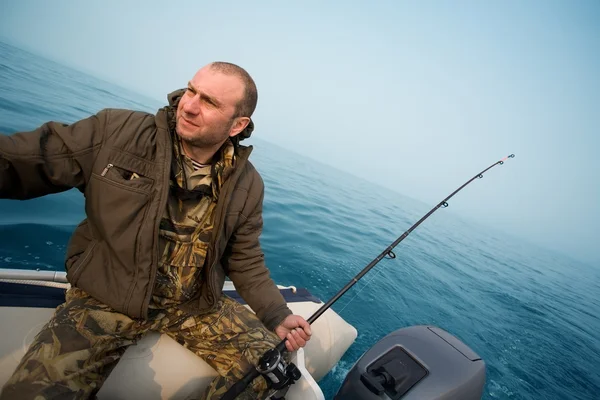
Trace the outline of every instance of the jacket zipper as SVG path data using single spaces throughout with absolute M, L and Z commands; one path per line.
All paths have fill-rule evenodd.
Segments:
M 245 166 L 247 159 L 240 160 L 240 164 L 236 168 L 237 169 L 235 176 L 231 176 L 227 183 L 227 187 L 221 189 L 227 189 L 221 191 L 220 197 L 223 196 L 223 200 L 224 202 L 219 214 L 219 220 L 215 226 L 212 239 L 212 244 L 210 248 L 210 255 L 212 259 L 210 265 L 210 269 L 207 275 L 208 280 L 207 284 L 210 295 L 213 297 L 215 291 L 213 283 L 214 279 L 214 269 L 218 261 L 216 256 L 217 252 L 216 245 L 223 225 L 226 212 L 226 208 L 231 200 L 230 195 L 230 191 L 232 187 L 235 187 Z M 217 299 L 214 299 L 216 305 Z
M 101 174 L 102 178 L 103 177 L 106 175 L 110 168 L 114 167 L 114 165 L 110 163 L 103 169 L 103 170 Z
M 160 255 L 159 252 L 159 240 L 160 222 L 167 203 L 169 190 L 169 179 L 172 161 L 172 147 L 168 146 L 165 146 L 165 162 L 168 166 L 165 170 L 163 177 L 164 188 L 162 193 L 160 193 L 159 206 L 156 219 L 154 232 L 155 244 L 153 249 L 154 255 L 154 259 L 152 262 L 150 274 L 150 283 L 149 292 L 146 296 L 147 298 L 142 305 L 143 309 L 141 311 L 143 318 L 147 318 L 148 310 L 154 288 Z M 167 131 L 167 137 L 166 141 L 171 141 L 170 135 Z
M 222 217 L 225 213 L 225 209 L 226 205 L 223 204 L 223 206 L 219 211 L 218 215 L 219 219 L 214 227 L 209 254 L 212 259 L 210 261 L 209 268 L 207 276 L 207 285 L 210 297 L 212 297 L 216 305 L 217 299 L 214 299 L 214 286 L 212 283 L 214 279 L 214 271 L 217 261 L 216 252 L 217 254 L 216 246 L 223 222 L 223 218 Z M 223 196 L 223 203 L 229 202 L 228 201 L 227 197 Z M 225 195 L 222 190 L 220 196 Z M 214 303 L 212 306 L 214 307 Z

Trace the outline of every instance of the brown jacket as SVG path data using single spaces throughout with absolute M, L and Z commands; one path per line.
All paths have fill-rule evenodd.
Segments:
M 159 223 L 167 201 L 172 151 L 172 143 L 168 129 L 167 106 L 154 115 L 126 110 L 106 109 L 93 116 L 69 125 L 50 121 L 34 131 L 0 136 L 0 198 L 27 199 L 76 188 L 84 194 L 86 219 L 77 226 L 68 246 L 65 263 L 69 282 L 120 312 L 135 318 L 146 318 L 157 269 Z M 215 225 L 205 264 L 206 270 L 199 295 L 181 307 L 196 314 L 212 311 L 220 295 L 226 274 L 234 283 L 237 290 L 267 327 L 272 330 L 291 312 L 268 273 L 259 241 L 262 225 L 263 180 L 248 159 L 252 146 L 238 146 L 235 171 L 222 187 L 215 213 Z M 170 95 L 170 105 L 175 106 L 179 98 L 179 91 Z M 122 176 L 136 172 L 141 177 L 130 181 Z

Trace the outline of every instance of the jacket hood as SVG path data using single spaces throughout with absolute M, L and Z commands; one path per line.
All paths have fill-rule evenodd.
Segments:
M 171 108 L 173 112 L 173 115 L 176 115 L 177 106 L 186 89 L 178 89 L 168 94 L 167 98 L 169 103 L 169 108 Z M 254 129 L 254 123 L 251 118 L 248 126 L 231 140 L 237 145 L 241 141 L 250 137 Z

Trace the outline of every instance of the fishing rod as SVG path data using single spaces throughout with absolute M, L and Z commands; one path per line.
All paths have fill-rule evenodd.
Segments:
M 253 368 L 241 379 L 236 383 L 223 395 L 222 400 L 234 400 L 256 377 L 262 375 L 268 383 L 271 388 L 281 393 L 281 397 L 271 397 L 275 399 L 282 399 L 290 385 L 301 378 L 301 373 L 293 363 L 286 363 L 282 356 L 288 351 L 285 345 L 287 339 L 283 339 L 276 347 L 267 351 L 260 359 L 257 367 Z M 392 259 L 396 258 L 393 249 L 424 221 L 440 208 L 448 207 L 447 201 L 469 184 L 476 179 L 483 179 L 483 174 L 495 166 L 503 164 L 509 158 L 514 158 L 515 154 L 511 154 L 494 163 L 474 176 L 440 202 L 399 237 L 344 286 L 341 290 L 322 306 L 307 320 L 309 324 L 313 323 L 368 272 L 385 257 Z

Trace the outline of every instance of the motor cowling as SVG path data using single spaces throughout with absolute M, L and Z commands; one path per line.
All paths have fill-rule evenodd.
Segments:
M 339 400 L 367 400 L 372 399 L 395 400 L 481 400 L 485 380 L 485 363 L 476 353 L 456 337 L 437 327 L 431 326 L 414 326 L 397 330 L 384 337 L 366 352 L 362 356 L 351 369 L 334 399 Z

